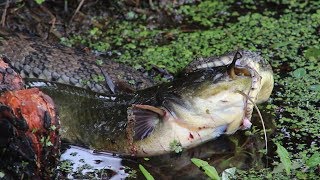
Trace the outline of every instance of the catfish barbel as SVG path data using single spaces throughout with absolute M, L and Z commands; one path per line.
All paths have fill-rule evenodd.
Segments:
M 172 152 L 174 143 L 184 149 L 193 147 L 213 139 L 222 134 L 232 134 L 240 128 L 249 128 L 253 105 L 249 103 L 248 99 L 239 93 L 239 91 L 245 94 L 256 103 L 266 101 L 269 97 L 273 88 L 273 75 L 270 65 L 257 54 L 249 51 L 242 51 L 238 53 L 230 54 L 204 62 L 199 61 L 197 65 L 191 63 L 189 67 L 193 69 L 183 77 L 173 81 L 142 90 L 132 94 L 106 95 L 95 93 L 69 86 L 55 83 L 44 86 L 41 89 L 53 98 L 58 108 L 61 121 L 61 136 L 73 144 L 81 144 L 99 151 L 115 152 L 120 154 L 147 157 Z M 221 65 L 213 64 L 219 61 L 224 61 Z

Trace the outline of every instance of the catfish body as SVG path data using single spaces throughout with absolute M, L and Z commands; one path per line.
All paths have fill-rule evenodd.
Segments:
M 188 149 L 215 138 L 222 134 L 231 134 L 240 128 L 250 128 L 250 121 L 253 105 L 248 103 L 248 98 L 254 102 L 261 102 L 266 100 L 270 95 L 273 85 L 273 77 L 271 68 L 264 61 L 261 57 L 251 52 L 244 52 L 241 56 L 226 65 L 210 67 L 201 66 L 179 79 L 130 94 L 109 95 L 97 94 L 73 87 L 67 86 L 60 86 L 41 88 L 52 97 L 59 107 L 62 131 L 62 136 L 72 143 L 85 145 L 97 150 L 137 156 L 152 156 L 172 152 L 177 148 Z
M 181 79 L 139 91 L 134 94 L 112 95 L 105 95 L 93 93 L 86 90 L 70 86 L 55 83 L 53 86 L 42 87 L 42 90 L 52 97 L 58 107 L 61 121 L 61 133 L 62 137 L 73 144 L 80 144 L 99 151 L 107 151 L 122 154 L 141 156 L 149 156 L 161 154 L 173 151 L 169 144 L 175 141 L 179 142 L 183 148 L 189 148 L 214 138 L 225 132 L 229 124 L 234 121 L 234 118 L 221 117 L 220 119 L 213 119 L 209 116 L 211 110 L 213 114 L 221 113 L 216 110 L 230 106 L 237 120 L 239 115 L 241 117 L 244 104 L 243 97 L 237 93 L 239 101 L 230 105 L 225 98 L 231 89 L 229 85 L 236 87 L 243 83 L 248 85 L 243 85 L 242 91 L 248 91 L 250 85 L 250 79 L 246 77 L 242 77 L 237 81 L 232 81 L 224 74 L 226 70 L 220 69 L 215 70 L 203 71 L 189 74 L 185 77 L 189 81 L 182 81 Z M 203 107 L 201 103 L 213 95 L 217 97 L 221 92 L 223 96 L 221 100 L 210 100 L 215 102 L 222 102 L 211 107 Z M 212 88 L 212 83 L 217 88 L 215 92 L 210 91 L 211 95 L 205 92 Z M 155 111 L 147 108 L 151 107 L 155 108 Z M 224 112 L 230 113 L 225 108 Z M 156 113 L 157 109 L 161 113 Z

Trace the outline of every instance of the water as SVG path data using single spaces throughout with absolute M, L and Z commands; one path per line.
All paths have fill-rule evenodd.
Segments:
M 92 150 L 87 149 L 80 147 L 70 145 L 60 157 L 61 162 L 68 161 L 72 163 L 71 168 L 71 172 L 74 172 L 68 174 L 67 177 L 69 179 L 75 178 L 80 175 L 84 177 L 89 174 L 96 178 L 103 178 L 106 176 L 110 176 L 111 180 L 124 179 L 130 175 L 125 172 L 125 168 L 122 164 L 122 160 L 120 157 L 107 153 L 96 153 Z

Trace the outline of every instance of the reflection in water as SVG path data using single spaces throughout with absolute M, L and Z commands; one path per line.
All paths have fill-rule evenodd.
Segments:
M 148 159 L 131 157 L 122 157 L 113 155 L 109 153 L 93 153 L 93 151 L 73 146 L 62 154 L 61 160 L 69 159 L 74 163 L 72 169 L 74 173 L 78 173 L 76 177 L 77 179 L 89 178 L 83 174 L 90 172 L 94 172 L 94 169 L 100 170 L 103 169 L 108 172 L 104 179 L 110 178 L 113 179 L 123 179 L 129 176 L 137 177 L 139 179 L 144 179 L 138 167 L 138 164 L 142 164 L 156 179 L 206 179 L 209 178 L 191 162 L 190 158 L 196 158 L 203 159 L 216 168 L 219 173 L 226 169 L 233 167 L 244 170 L 251 168 L 260 169 L 266 166 L 264 154 L 259 152 L 265 148 L 264 140 L 260 134 L 245 136 L 245 132 L 241 131 L 232 136 L 222 136 L 214 140 L 197 147 L 184 151 L 180 154 L 170 154 L 152 157 Z M 82 171 L 83 175 L 79 177 L 79 170 L 87 163 L 90 168 Z M 102 175 L 93 173 L 92 177 L 100 178 Z M 73 178 L 70 174 L 67 178 Z
M 70 179 L 76 178 L 80 175 L 82 178 L 89 174 L 96 178 L 102 178 L 107 176 L 113 180 L 124 179 L 129 175 L 125 171 L 125 167 L 121 163 L 122 159 L 118 157 L 108 153 L 95 153 L 91 150 L 83 148 L 76 146 L 69 146 L 69 148 L 61 155 L 60 160 L 61 162 L 68 161 L 72 163 L 71 169 L 71 173 L 67 175 L 67 178 Z

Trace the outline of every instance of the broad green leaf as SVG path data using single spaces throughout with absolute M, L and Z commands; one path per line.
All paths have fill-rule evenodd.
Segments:
M 225 180 L 236 179 L 235 175 L 236 171 L 236 169 L 234 166 L 233 168 L 229 168 L 224 170 L 222 173 L 222 178 L 220 179 Z
M 35 0 L 36 3 L 40 5 L 46 0 Z
M 317 85 L 311 85 L 309 89 L 313 91 L 320 91 L 320 85 L 319 84 Z
M 292 42 L 287 41 L 289 42 L 283 42 L 277 43 L 272 45 L 272 48 L 278 48 L 286 46 Z
M 140 170 L 143 174 L 147 180 L 154 180 L 153 176 L 140 164 L 139 163 L 139 168 Z
M 306 75 L 306 70 L 303 68 L 299 68 L 293 71 L 293 76 L 297 78 L 301 78 Z
M 316 48 L 310 48 L 306 50 L 305 55 L 307 58 L 311 58 L 312 57 L 316 58 L 320 57 L 320 49 Z
M 287 175 L 289 175 L 291 170 L 292 164 L 292 163 L 290 159 L 288 151 L 282 146 L 280 144 L 276 143 L 277 149 L 276 151 L 280 159 L 280 160 L 284 167 L 286 171 Z
M 206 174 L 211 178 L 215 180 L 220 180 L 220 178 L 218 174 L 218 173 L 214 167 L 209 165 L 208 162 L 204 161 L 200 159 L 194 158 L 192 158 L 191 161 L 198 167 L 206 173 L 204 174 Z
M 316 167 L 314 166 L 320 165 L 320 154 L 319 152 L 315 152 L 306 162 L 306 164 L 310 167 Z

